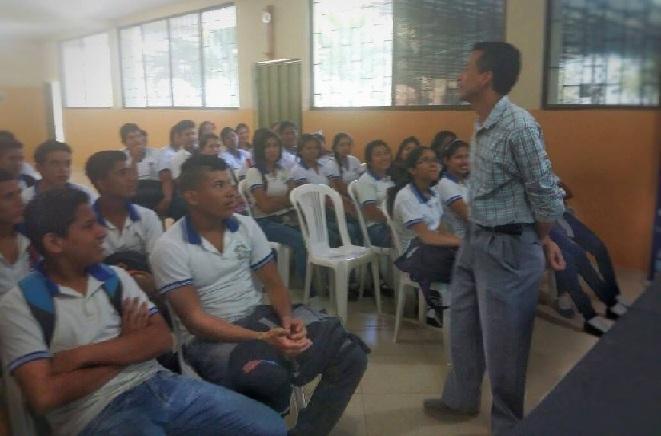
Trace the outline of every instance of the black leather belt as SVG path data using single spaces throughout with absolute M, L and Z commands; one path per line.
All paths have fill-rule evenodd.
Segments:
M 483 226 L 476 223 L 477 227 L 484 231 L 504 234 L 518 236 L 522 234 L 525 227 L 531 224 L 519 223 L 512 223 L 510 224 L 501 225 L 495 226 Z

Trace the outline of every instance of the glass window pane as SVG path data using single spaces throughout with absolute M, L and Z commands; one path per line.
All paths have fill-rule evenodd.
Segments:
M 140 25 L 129 28 L 120 30 L 120 38 L 121 58 L 124 105 L 127 107 L 145 107 L 147 104 L 145 74 L 143 60 L 143 54 L 142 33 Z
M 202 106 L 200 43 L 199 20 L 199 13 L 194 13 L 170 19 L 170 41 L 172 72 L 172 89 L 174 106 Z
M 113 103 L 109 45 L 107 33 L 102 33 L 62 43 L 61 48 L 62 62 L 64 73 L 65 104 L 69 107 L 111 107 Z
M 146 84 L 147 106 L 153 107 L 155 106 L 172 106 L 172 98 L 170 76 L 170 67 L 169 44 L 166 19 L 142 25 L 142 33 L 143 53 Z
M 391 106 L 392 97 L 392 53 L 393 31 L 393 0 L 314 0 L 313 5 L 313 78 L 314 84 L 313 106 L 321 107 Z
M 239 107 L 238 66 L 238 52 L 236 38 L 236 6 L 230 6 L 219 9 L 202 12 L 204 69 L 205 97 L 207 107 Z

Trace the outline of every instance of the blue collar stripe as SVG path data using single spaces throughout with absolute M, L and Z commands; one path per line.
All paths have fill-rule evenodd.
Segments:
M 194 245 L 201 245 L 203 240 L 195 228 L 190 217 L 191 216 L 186 215 L 183 220 L 184 232 L 184 241 Z M 223 221 L 223 222 L 227 230 L 231 232 L 235 232 L 239 230 L 240 223 L 234 216 L 229 218 Z

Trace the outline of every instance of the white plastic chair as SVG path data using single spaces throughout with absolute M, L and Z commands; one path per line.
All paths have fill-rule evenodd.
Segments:
M 9 417 L 12 435 L 31 436 L 39 436 L 40 432 L 33 416 L 29 409 L 20 387 L 16 379 L 10 374 L 4 373 L 2 377 L 3 386 Z M 7 366 L 3 364 L 3 369 Z
M 362 211 L 362 208 L 358 199 L 357 188 L 358 186 L 357 181 L 352 181 L 348 187 L 349 196 L 357 212 L 359 223 L 365 246 L 369 248 L 378 256 L 384 257 L 391 262 L 388 262 L 389 270 L 392 270 L 392 255 L 393 251 L 391 248 L 381 247 L 372 244 L 367 229 L 365 218 Z M 381 313 L 381 307 L 378 307 L 378 312 Z
M 308 253 L 304 295 L 304 303 L 308 302 L 310 294 L 311 276 L 312 266 L 317 265 L 332 269 L 334 273 L 334 291 L 338 317 L 345 323 L 347 319 L 348 293 L 348 286 L 349 274 L 352 269 L 371 263 L 375 297 L 379 311 L 381 306 L 379 288 L 379 279 L 378 258 L 370 248 L 352 245 L 348 234 L 343 205 L 339 193 L 325 185 L 305 184 L 294 189 L 290 194 L 290 199 L 296 210 Z M 326 216 L 327 210 L 326 206 L 328 198 L 332 201 L 333 207 L 341 238 L 341 247 L 330 248 Z
M 275 250 L 277 257 L 277 269 L 285 287 L 289 289 L 290 279 L 290 269 L 291 249 L 286 245 L 275 242 L 269 241 L 273 250 Z M 239 181 L 237 188 L 239 193 L 246 205 L 249 216 L 254 217 L 251 204 L 248 200 L 246 192 L 246 182 L 244 178 L 243 180 Z
M 426 327 L 426 312 L 427 308 L 425 298 L 417 283 L 411 280 L 409 274 L 397 270 L 397 300 L 395 312 L 395 327 L 393 341 L 396 343 L 398 339 L 398 335 L 402 319 L 405 300 L 405 290 L 408 289 L 418 290 L 418 322 Z M 392 220 L 386 210 L 385 213 L 391 233 L 395 258 L 403 255 L 403 249 L 399 236 L 394 228 Z M 442 328 L 445 353 L 449 362 L 450 356 L 449 352 L 450 334 L 450 311 L 446 309 L 443 318 L 443 328 Z M 441 295 L 443 304 L 449 307 L 451 303 L 449 289 L 449 285 L 441 282 L 435 282 L 431 284 L 431 289 L 438 291 Z

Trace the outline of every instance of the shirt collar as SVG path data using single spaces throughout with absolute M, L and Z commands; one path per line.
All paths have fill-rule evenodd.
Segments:
M 202 239 L 198 232 L 195 228 L 191 219 L 189 215 L 187 215 L 183 218 L 184 234 L 184 241 L 190 244 L 197 245 L 202 245 Z M 222 221 L 229 231 L 233 233 L 239 230 L 239 221 L 235 217 L 231 217 Z
M 448 179 L 458 184 L 462 183 L 461 182 L 458 178 L 453 175 L 448 171 L 443 171 L 442 176 L 443 177 Z
M 102 264 L 95 264 L 86 268 L 87 274 L 101 283 L 105 283 L 115 275 L 111 268 Z M 50 294 L 53 296 L 60 294 L 59 286 L 53 281 L 50 278 L 46 273 L 44 267 L 44 261 L 40 260 L 36 264 L 34 268 L 42 277 L 45 285 Z
M 141 217 L 135 205 L 127 201 L 125 204 L 128 212 L 129 219 L 133 222 L 140 221 Z M 93 203 L 93 209 L 97 217 L 97 220 L 101 225 L 106 226 L 107 224 L 105 219 L 101 213 L 99 203 L 99 198 Z
M 489 129 L 492 127 L 501 119 L 504 112 L 510 104 L 509 98 L 507 96 L 503 96 L 494 106 L 488 116 L 484 123 L 480 124 L 479 119 L 476 123 L 476 131 L 479 131 L 483 129 Z
M 424 195 L 417 187 L 412 181 L 409 185 L 411 190 L 421 204 L 426 204 L 430 199 L 436 195 L 433 189 L 430 189 L 429 194 L 430 192 L 430 196 L 429 198 Z
M 377 181 L 379 181 L 385 179 L 387 176 L 387 174 L 383 176 L 379 176 L 371 171 L 368 166 L 367 171 L 370 175 L 371 176 Z

